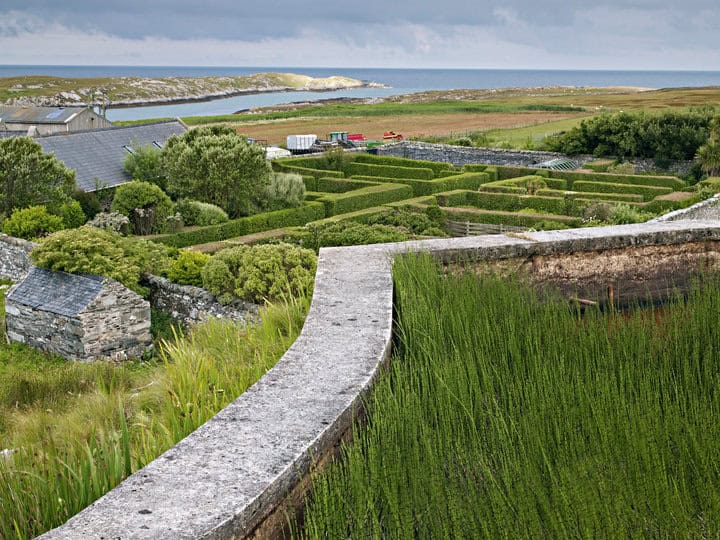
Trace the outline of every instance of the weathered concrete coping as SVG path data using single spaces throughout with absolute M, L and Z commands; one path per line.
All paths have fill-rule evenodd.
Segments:
M 309 467 L 313 459 L 328 451 L 351 423 L 353 411 L 390 352 L 393 298 L 391 268 L 394 257 L 403 252 L 425 250 L 447 260 L 508 258 L 578 251 L 617 249 L 625 247 L 720 240 L 720 222 L 675 222 L 531 233 L 515 236 L 484 236 L 321 250 L 312 304 L 301 335 L 276 366 L 255 385 L 199 429 L 62 526 L 42 536 L 46 539 L 241 538 L 250 532 L 279 504 Z

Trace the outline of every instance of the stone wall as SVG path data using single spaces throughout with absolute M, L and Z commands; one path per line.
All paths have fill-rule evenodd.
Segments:
M 0 279 L 9 279 L 13 281 L 18 281 L 26 275 L 31 265 L 29 254 L 35 245 L 31 242 L 13 237 L 0 233 Z
M 206 320 L 211 317 L 227 318 L 240 321 L 257 319 L 260 306 L 239 300 L 229 305 L 224 305 L 218 302 L 214 296 L 206 290 L 198 287 L 179 285 L 159 276 L 145 275 L 144 279 L 150 288 L 150 302 L 153 307 L 169 314 L 185 326 L 189 326 Z
M 150 303 L 115 280 L 106 279 L 101 294 L 91 302 L 79 316 L 83 333 L 82 340 L 84 347 L 83 357 L 79 360 L 89 361 L 103 359 L 118 361 L 141 357 L 153 347 L 151 331 L 151 320 Z
M 83 329 L 81 322 L 77 319 L 35 309 L 29 306 L 14 303 L 8 300 L 5 305 L 6 313 L 6 336 L 9 341 L 22 343 L 30 347 L 57 354 L 67 359 L 78 360 L 84 359 Z
M 399 143 L 378 147 L 378 155 L 385 155 L 390 156 L 450 163 L 456 166 L 460 166 L 468 164 L 484 164 L 518 166 L 531 166 L 557 158 L 568 158 L 568 156 L 559 153 L 518 150 L 467 147 L 406 141 Z M 581 164 L 593 158 L 590 156 L 574 156 L 570 158 Z
M 720 195 L 716 195 L 687 208 L 674 211 L 651 220 L 651 222 L 680 221 L 678 220 L 720 220 Z

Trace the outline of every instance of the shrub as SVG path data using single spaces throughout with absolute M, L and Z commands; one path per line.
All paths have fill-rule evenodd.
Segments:
M 143 295 L 148 291 L 138 283 L 143 272 L 161 273 L 166 270 L 169 263 L 167 248 L 147 241 L 136 241 L 112 232 L 86 225 L 79 228 L 59 231 L 41 240 L 39 244 L 31 253 L 31 258 L 37 266 L 56 271 L 63 271 L 73 273 L 90 273 L 116 279 L 129 288 Z
M 644 222 L 653 217 L 653 214 L 644 212 L 625 204 L 619 204 L 612 210 L 608 219 L 608 222 L 615 225 L 638 223 Z
M 597 221 L 601 222 L 608 221 L 614 209 L 613 205 L 601 202 L 589 205 L 584 211 L 583 216 L 583 221 L 586 222 Z
M 227 213 L 221 208 L 215 205 L 198 201 L 183 199 L 176 204 L 176 209 L 181 216 L 185 225 L 190 226 L 202 226 L 215 225 L 227 222 L 229 219 Z
M 91 219 L 93 218 L 102 211 L 101 203 L 97 196 L 94 192 L 85 192 L 81 190 L 76 190 L 71 197 L 79 202 L 81 208 L 87 219 Z
M 72 200 L 64 203 L 60 206 L 58 214 L 62 219 L 64 224 L 64 228 L 76 228 L 82 226 L 87 220 L 85 213 L 84 213 L 80 204 L 77 200 Z
M 202 280 L 202 269 L 211 257 L 205 253 L 186 250 L 182 250 L 179 254 L 177 258 L 173 260 L 168 269 L 167 274 L 168 279 L 182 285 L 191 285 L 201 287 L 203 283 Z
M 98 228 L 125 235 L 129 234 L 130 228 L 130 222 L 128 217 L 116 212 L 107 213 L 101 212 L 96 215 L 92 220 L 88 222 L 88 225 Z
M 202 271 L 203 286 L 225 303 L 235 298 L 257 303 L 282 299 L 291 296 L 296 297 L 311 293 L 317 262 L 316 255 L 310 250 L 282 243 L 274 245 L 238 246 L 224 250 L 214 255 L 207 263 Z
M 160 149 L 149 144 L 145 146 L 135 145 L 132 148 L 132 153 L 128 154 L 124 162 L 124 169 L 130 175 L 133 180 L 137 180 L 154 184 L 165 190 L 167 186 L 167 180 L 162 163 L 162 153 Z
M 259 203 L 264 210 L 277 210 L 285 208 L 297 207 L 301 206 L 305 198 L 305 184 L 301 175 L 294 173 L 273 173 L 267 186 Z
M 2 225 L 3 232 L 8 235 L 29 240 L 39 238 L 60 230 L 64 228 L 63 219 L 58 216 L 49 214 L 45 206 L 40 205 L 26 208 L 13 210 L 9 218 L 4 221 Z
M 645 201 L 651 200 L 657 196 L 667 194 L 673 192 L 672 188 L 626 184 L 586 181 L 575 181 L 572 189 L 578 192 L 606 193 L 635 194 L 642 195 Z
M 409 236 L 407 232 L 399 228 L 387 225 L 377 224 L 370 225 L 353 222 L 337 222 L 317 225 L 308 225 L 307 229 L 310 233 L 304 246 L 317 250 L 322 247 L 361 245 L 392 242 L 398 242 L 408 240 Z
M 401 227 L 417 235 L 436 236 L 445 236 L 441 228 L 443 224 L 442 215 L 438 216 L 436 212 L 426 212 L 407 209 L 394 209 L 389 213 L 375 216 L 368 220 L 369 225 L 377 224 L 388 225 L 396 227 Z M 432 229 L 433 235 L 426 232 Z M 436 233 L 440 230 L 440 234 Z
M 217 205 L 224 209 L 232 218 L 253 213 L 255 209 L 255 202 L 261 195 L 270 178 L 271 168 L 266 159 L 266 154 L 263 148 L 249 143 L 232 129 L 224 126 L 195 128 L 180 136 L 171 136 L 163 149 L 163 162 L 168 178 L 168 192 L 177 197 L 189 198 Z
M 172 201 L 157 185 L 141 181 L 133 181 L 117 187 L 111 207 L 111 211 L 120 213 L 128 217 L 131 224 L 131 233 L 143 235 L 167 231 L 167 220 L 173 213 L 174 209 Z
M 636 171 L 635 165 L 629 162 L 625 162 L 623 163 L 619 163 L 608 166 L 606 172 L 610 174 L 634 175 Z

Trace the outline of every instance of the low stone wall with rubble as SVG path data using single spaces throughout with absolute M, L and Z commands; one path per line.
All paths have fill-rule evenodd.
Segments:
M 60 527 L 40 537 L 45 539 L 94 538 L 209 538 L 215 539 L 278 538 L 287 517 L 303 499 L 307 473 L 311 466 L 334 452 L 353 421 L 384 362 L 389 358 L 392 340 L 393 302 L 392 264 L 395 257 L 408 252 L 427 251 L 449 265 L 461 261 L 518 265 L 544 283 L 563 283 L 569 294 L 575 294 L 573 285 L 586 279 L 599 280 L 596 287 L 582 294 L 602 293 L 615 282 L 649 283 L 667 270 L 685 276 L 720 267 L 720 222 L 683 221 L 505 235 L 484 236 L 326 249 L 320 251 L 312 304 L 300 336 L 274 368 L 235 401 L 186 438 Z M 601 274 L 594 261 L 602 256 Z
M 29 254 L 35 244 L 25 240 L 13 237 L 0 233 L 0 279 L 8 279 L 13 281 L 17 281 L 23 278 L 27 273 L 31 265 Z
M 574 156 L 570 157 L 560 153 L 503 149 L 467 147 L 407 141 L 378 147 L 378 155 L 451 163 L 456 166 L 460 166 L 468 164 L 485 164 L 529 167 L 550 160 L 560 158 L 569 158 L 581 164 L 591 160 L 592 156 Z
M 150 302 L 153 307 L 167 313 L 187 327 L 205 321 L 211 317 L 226 318 L 238 321 L 251 321 L 258 320 L 259 306 L 255 304 L 238 300 L 228 305 L 223 305 L 208 291 L 199 287 L 179 285 L 164 278 L 152 275 L 146 275 L 143 279 L 150 288 Z
M 671 212 L 654 219 L 650 222 L 664 222 L 686 220 L 716 220 L 720 221 L 720 195 L 716 195 L 687 208 Z

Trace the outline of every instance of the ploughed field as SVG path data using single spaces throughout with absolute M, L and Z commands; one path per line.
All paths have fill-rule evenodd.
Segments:
M 537 292 L 516 280 L 480 277 L 469 272 L 447 275 L 427 255 L 395 261 L 398 320 L 395 351 L 388 370 L 367 399 L 367 424 L 356 426 L 354 441 L 344 449 L 341 459 L 314 478 L 303 529 L 294 528 L 299 538 L 421 538 L 716 537 L 720 532 L 720 424 L 716 421 L 720 404 L 720 328 L 715 322 L 720 303 L 720 281 L 715 275 L 697 283 L 687 297 L 670 298 L 666 307 L 650 313 L 636 308 L 628 313 L 580 309 L 547 290 Z

